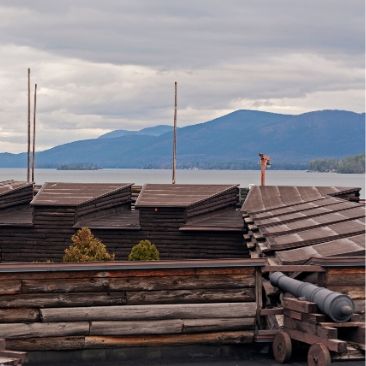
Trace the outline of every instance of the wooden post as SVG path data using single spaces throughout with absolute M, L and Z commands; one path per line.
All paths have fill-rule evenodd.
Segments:
M 176 182 L 176 135 L 177 115 L 177 83 L 175 80 L 175 90 L 174 109 L 174 118 L 173 137 L 173 152 L 172 171 L 172 184 L 175 184 Z
M 37 84 L 35 84 L 34 95 L 33 117 L 33 134 L 32 153 L 32 175 L 31 180 L 34 184 L 35 182 L 34 176 L 35 164 L 35 147 L 36 129 L 36 107 L 37 89 Z
M 31 160 L 30 151 L 30 141 L 31 125 L 30 98 L 30 68 L 28 68 L 28 112 L 27 125 L 28 123 L 27 130 L 27 181 L 29 184 L 30 180 L 30 158 Z

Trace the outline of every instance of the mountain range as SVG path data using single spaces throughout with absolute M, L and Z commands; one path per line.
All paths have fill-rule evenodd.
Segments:
M 181 168 L 205 168 L 250 169 L 258 167 L 258 152 L 269 154 L 272 159 L 272 166 L 279 169 L 294 168 L 306 168 L 310 160 L 322 158 L 337 158 L 364 153 L 365 113 L 337 110 L 315 111 L 297 115 L 289 115 L 250 110 L 238 110 L 210 121 L 179 128 L 177 132 L 177 165 Z M 107 133 L 95 139 L 80 140 L 58 146 L 36 153 L 36 167 L 53 168 L 67 164 L 95 164 L 103 168 L 165 168 L 171 166 L 172 144 L 172 127 L 167 125 L 161 125 L 137 131 L 118 130 Z M 0 153 L 0 167 L 26 167 L 26 154 Z

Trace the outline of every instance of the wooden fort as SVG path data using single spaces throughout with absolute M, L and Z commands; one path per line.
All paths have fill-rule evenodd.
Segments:
M 365 206 L 359 203 L 359 188 L 339 187 L 252 187 L 241 206 L 238 185 L 144 185 L 138 195 L 133 184 L 96 184 L 46 183 L 34 196 L 33 186 L 22 182 L 7 181 L 0 184 L 0 302 L 0 338 L 5 338 L 10 350 L 52 350 L 157 345 L 175 345 L 200 343 L 229 344 L 271 341 L 281 330 L 310 345 L 321 343 L 331 351 L 334 359 L 358 359 L 364 357 L 365 321 Z M 312 304 L 291 297 L 270 284 L 268 274 L 277 271 L 349 295 L 356 306 L 351 322 L 335 325 Z M 105 263 L 74 264 L 58 263 L 76 230 L 86 226 L 116 254 L 118 260 L 126 259 L 131 247 L 141 239 L 149 239 L 158 247 L 163 261 L 134 263 L 121 261 Z M 313 346 L 314 359 L 325 349 Z M 56 263 L 38 263 L 50 259 Z
M 132 184 L 45 183 L 33 198 L 31 185 L 19 182 L 13 182 L 7 186 L 1 196 L 7 206 L 0 210 L 0 253 L 2 261 L 33 261 L 46 260 L 59 261 L 62 257 L 64 250 L 70 243 L 70 239 L 77 229 L 86 226 L 113 251 L 118 259 L 126 259 L 133 245 L 144 239 L 149 239 L 158 247 L 162 259 L 199 258 L 246 257 L 248 252 L 243 243 L 244 224 L 237 206 L 239 205 L 239 188 L 235 185 L 144 185 L 134 207 L 132 204 Z

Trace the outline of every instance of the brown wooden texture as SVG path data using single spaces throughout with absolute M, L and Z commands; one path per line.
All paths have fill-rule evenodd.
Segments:
M 196 344 L 240 344 L 253 342 L 254 336 L 254 331 L 237 331 L 235 332 L 215 332 L 196 334 L 164 335 L 160 336 L 138 337 L 107 337 L 95 336 L 93 337 L 89 336 L 85 338 L 85 344 L 86 348 L 101 348 L 110 347 L 133 346 L 154 346 L 173 345 Z
M 250 302 L 248 303 L 232 303 L 198 304 L 186 304 L 183 306 L 178 304 L 140 305 L 108 306 L 102 307 L 87 307 L 65 308 L 55 308 L 41 309 L 40 311 L 43 321 L 48 322 L 98 320 L 124 320 L 183 319 L 226 318 L 253 318 L 256 313 L 256 303 Z
M 127 304 L 136 304 L 179 303 L 198 303 L 221 302 L 251 302 L 255 301 L 255 292 L 254 288 L 230 289 L 205 289 L 181 290 L 144 291 L 127 292 Z
M 38 321 L 40 317 L 40 314 L 38 309 L 32 308 L 14 308 L 8 309 L 0 308 L 0 323 L 6 323 L 29 322 Z
M 106 339 L 113 339 L 113 343 L 117 345 L 116 339 L 127 339 L 126 344 L 134 345 L 164 342 L 168 344 L 211 343 L 215 340 L 219 343 L 240 343 L 252 339 L 258 305 L 256 301 L 256 272 L 256 266 L 262 266 L 264 261 L 223 260 L 215 262 L 199 261 L 148 263 L 117 263 L 74 265 L 5 265 L 0 275 L 0 324 L 0 337 L 7 338 L 14 349 L 63 349 L 75 349 L 92 347 L 96 338 L 101 346 Z M 18 267 L 20 273 L 15 272 Z
M 0 336 L 7 339 L 14 338 L 22 338 L 43 337 L 54 336 L 81 335 L 85 335 L 89 334 L 89 322 L 66 322 L 64 323 L 34 323 L 28 324 L 24 323 L 0 324 Z
M 308 301 L 300 300 L 295 298 L 285 297 L 283 300 L 283 304 L 284 308 L 298 312 L 303 313 L 317 313 L 317 308 L 316 304 Z
M 7 344 L 8 348 L 13 350 L 36 351 L 40 350 L 45 351 L 70 350 L 76 350 L 85 348 L 85 336 L 66 336 L 64 337 L 48 337 L 44 338 L 40 337 L 23 339 L 23 338 L 12 339 L 8 339 Z

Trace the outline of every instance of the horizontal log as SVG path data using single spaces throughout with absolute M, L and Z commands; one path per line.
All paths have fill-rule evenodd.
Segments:
M 7 348 L 11 350 L 36 351 L 49 351 L 72 350 L 85 349 L 85 336 L 67 336 L 65 337 L 49 337 L 27 338 L 7 339 Z
M 242 289 L 219 289 L 211 290 L 213 289 L 199 290 L 181 290 L 159 291 L 145 291 L 133 292 L 131 291 L 127 292 L 127 304 L 131 305 L 136 304 L 153 304 L 176 303 L 196 303 L 219 302 L 251 302 L 255 301 L 255 293 L 254 288 L 246 288 Z
M 208 333 L 190 334 L 145 336 L 133 337 L 119 337 L 97 336 L 89 336 L 85 337 L 85 348 L 91 348 L 121 347 L 123 346 L 160 346 L 192 344 L 240 344 L 253 342 L 254 336 L 254 331 L 238 331 L 236 332 L 216 332 Z
M 193 276 L 226 275 L 236 275 L 249 276 L 254 275 L 255 266 L 251 267 L 231 267 L 212 268 L 175 268 L 171 269 L 167 268 L 145 269 L 139 269 L 135 270 L 131 269 L 127 270 L 100 270 L 96 271 L 91 270 L 79 271 L 64 271 L 60 270 L 52 272 L 30 272 L 8 273 L 0 273 L 0 281 L 21 279 L 25 280 L 36 279 L 52 279 L 95 278 L 93 277 L 102 278 L 139 277 L 155 277 L 178 276 Z
M 24 294 L 0 296 L 0 308 L 10 308 L 29 307 L 40 308 L 44 307 L 87 306 L 110 305 L 121 305 L 126 303 L 126 294 L 123 292 L 116 292 L 111 294 L 105 293 L 78 293 L 52 294 L 54 293 L 46 294 Z
M 334 291 L 342 293 L 347 295 L 351 297 L 352 299 L 357 300 L 364 300 L 365 298 L 365 290 L 364 286 L 359 286 L 346 285 L 348 286 L 342 285 L 341 286 L 335 285 L 331 285 L 326 287 L 329 288 L 327 289 Z
M 22 280 L 22 293 L 42 293 L 44 292 L 48 293 L 53 292 L 83 292 L 106 291 L 109 289 L 109 283 L 108 279 L 104 278 L 85 278 L 81 279 L 63 279 L 55 280 L 57 279 L 33 280 Z
M 22 293 L 57 292 L 82 292 L 103 291 L 110 290 L 114 291 L 131 290 L 150 290 L 171 289 L 169 288 L 180 289 L 211 288 L 240 288 L 254 286 L 254 275 L 213 275 L 209 276 L 197 276 L 190 278 L 186 276 L 152 277 L 136 277 L 114 278 L 109 279 L 103 278 L 90 278 L 70 280 L 66 279 L 24 280 L 22 282 Z
M 332 285 L 343 286 L 350 286 L 354 285 L 359 286 L 365 286 L 365 267 L 359 268 L 346 268 L 331 268 L 327 269 L 326 278 L 326 285 L 328 286 Z
M 196 333 L 209 332 L 230 331 L 243 330 L 254 329 L 255 321 L 255 317 L 250 318 L 242 318 L 208 319 L 187 319 L 183 320 L 183 333 Z
M 57 336 L 80 335 L 85 335 L 89 334 L 89 322 L 73 322 L 71 323 L 32 323 L 28 324 L 24 323 L 12 323 L 10 327 L 9 324 L 0 324 L 0 337 L 7 338 L 21 338 L 40 337 Z
M 182 320 L 176 319 L 170 320 L 163 320 L 141 321 L 101 321 L 91 322 L 90 329 L 90 335 L 137 335 L 160 334 L 177 334 L 182 333 L 183 324 Z
M 10 309 L 0 309 L 0 323 L 4 323 L 25 322 L 33 322 L 39 320 L 40 316 L 39 310 L 38 309 L 26 308 L 12 308 Z
M 144 305 L 128 305 L 118 306 L 96 307 L 58 308 L 40 309 L 42 319 L 47 322 L 68 321 L 101 320 L 118 320 L 175 319 L 187 319 L 222 318 L 235 318 L 233 317 L 249 318 L 254 317 L 256 313 L 256 302 L 251 302 L 247 303 L 226 303 L 204 304 L 185 304 L 184 306 L 176 304 Z
M 123 337 L 101 336 L 85 336 L 54 337 L 19 339 L 8 339 L 7 344 L 8 348 L 13 350 L 36 351 L 45 351 L 68 350 L 116 347 L 153 346 L 170 346 L 196 344 L 240 344 L 253 342 L 254 336 L 254 331 L 239 331 L 235 332 L 217 332 L 193 334 L 166 335 L 144 336 L 131 336 Z
M 228 275 L 224 276 L 220 275 L 202 276 L 197 276 L 190 278 L 186 276 L 153 277 L 139 278 L 131 277 L 124 281 L 119 278 L 110 279 L 110 286 L 111 290 L 157 290 L 170 289 L 174 288 L 175 290 L 184 289 L 204 289 L 227 288 L 237 288 L 250 287 L 254 286 L 255 278 L 254 273 L 249 275 Z
M 21 282 L 18 280 L 7 280 L 3 281 L 0 281 L 0 295 L 8 295 L 20 293 L 21 287 Z

